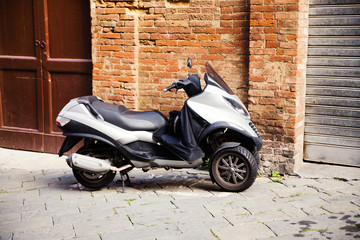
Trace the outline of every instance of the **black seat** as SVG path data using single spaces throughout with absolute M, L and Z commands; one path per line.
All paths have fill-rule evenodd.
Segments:
M 106 103 L 100 100 L 94 96 L 89 96 L 85 97 L 82 97 L 83 100 L 87 99 L 94 108 L 104 119 L 106 121 L 127 130 L 134 131 L 154 131 L 166 124 L 167 119 L 164 115 L 157 111 L 141 111 L 143 112 L 132 111 L 128 109 L 122 105 L 117 105 Z

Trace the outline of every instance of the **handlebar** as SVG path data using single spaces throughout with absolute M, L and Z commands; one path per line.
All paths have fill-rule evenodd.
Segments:
M 164 89 L 163 88 L 163 92 L 166 92 L 171 90 L 172 89 L 176 89 L 176 92 L 180 89 L 184 87 L 186 85 L 185 83 L 188 79 L 186 78 L 182 78 L 184 79 L 180 79 L 173 82 L 172 85 L 171 85 L 168 87 Z

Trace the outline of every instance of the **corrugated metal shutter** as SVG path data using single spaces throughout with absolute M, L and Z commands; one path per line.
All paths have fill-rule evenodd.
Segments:
M 306 94 L 306 102 L 304 160 L 334 163 L 347 165 L 360 166 L 360 0 L 310 0 L 309 30 L 308 56 Z

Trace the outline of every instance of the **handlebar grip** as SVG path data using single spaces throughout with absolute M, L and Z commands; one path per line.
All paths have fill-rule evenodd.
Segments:
M 163 88 L 163 92 L 166 92 L 174 88 L 176 88 L 176 84 L 175 81 L 172 85 L 164 89 Z
M 183 79 L 176 80 L 176 81 L 172 83 L 172 85 L 164 89 L 163 88 L 163 92 L 166 92 L 174 88 L 176 89 L 176 92 L 180 89 L 184 87 L 185 83 L 188 79 L 189 78 L 181 78 Z

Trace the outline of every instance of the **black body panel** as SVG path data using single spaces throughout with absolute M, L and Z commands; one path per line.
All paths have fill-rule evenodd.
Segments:
M 197 137 L 208 124 L 208 123 L 191 110 L 185 102 L 184 106 L 174 119 L 154 133 L 153 138 L 179 157 L 180 158 L 190 163 L 194 162 L 197 159 L 204 157 L 204 153 L 199 146 L 197 139 Z
M 236 133 L 240 136 L 245 140 L 249 142 L 254 146 L 256 146 L 257 150 L 260 151 L 263 145 L 262 140 L 260 136 L 257 131 L 253 131 L 259 136 L 257 137 L 253 137 L 246 132 L 248 131 L 242 131 L 236 128 L 235 128 L 230 124 L 224 121 L 221 122 L 217 122 L 211 125 L 202 131 L 198 139 L 199 143 L 206 141 L 206 137 L 208 136 L 219 129 L 229 129 Z

